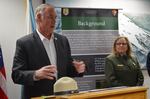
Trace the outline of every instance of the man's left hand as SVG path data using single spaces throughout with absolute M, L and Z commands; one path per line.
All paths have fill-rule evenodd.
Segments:
M 85 63 L 82 61 L 74 60 L 73 63 L 78 73 L 84 73 L 85 71 Z

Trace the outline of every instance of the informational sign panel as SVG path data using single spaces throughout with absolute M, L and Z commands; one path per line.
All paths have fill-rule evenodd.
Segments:
M 95 75 L 104 74 L 104 70 L 105 58 L 110 52 L 111 54 L 112 45 L 114 40 L 118 35 L 118 10 L 114 9 L 99 9 L 71 8 L 62 8 L 61 13 L 62 31 L 62 35 L 65 35 L 69 40 L 69 41 L 71 48 L 72 55 L 75 59 L 80 60 L 84 60 L 87 66 L 86 76 L 87 75 Z

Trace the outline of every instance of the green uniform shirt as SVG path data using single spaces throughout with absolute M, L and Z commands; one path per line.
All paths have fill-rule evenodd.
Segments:
M 142 73 L 138 62 L 136 58 L 134 57 L 122 56 L 120 56 L 110 55 L 106 57 L 105 66 L 105 72 L 106 78 L 108 81 L 111 87 L 118 86 L 138 86 L 143 85 L 144 78 Z

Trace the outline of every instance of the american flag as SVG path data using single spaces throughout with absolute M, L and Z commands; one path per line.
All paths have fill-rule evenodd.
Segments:
M 0 46 L 0 99 L 8 99 L 6 87 L 6 77 L 4 65 L 3 60 L 2 51 Z

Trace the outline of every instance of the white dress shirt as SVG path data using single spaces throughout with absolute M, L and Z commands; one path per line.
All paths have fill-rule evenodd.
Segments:
M 53 33 L 50 39 L 50 40 L 46 38 L 37 30 L 37 32 L 41 40 L 42 41 L 45 48 L 50 61 L 52 65 L 53 65 L 57 66 L 57 62 L 56 51 L 54 43 L 54 37 Z
M 54 43 L 54 37 L 53 33 L 50 39 L 50 40 L 46 38 L 37 30 L 37 32 L 41 40 L 42 41 L 47 53 L 48 57 L 50 61 L 51 65 L 53 65 L 57 66 L 57 60 L 56 51 Z M 57 80 L 57 77 L 58 73 L 56 72 L 55 77 Z

